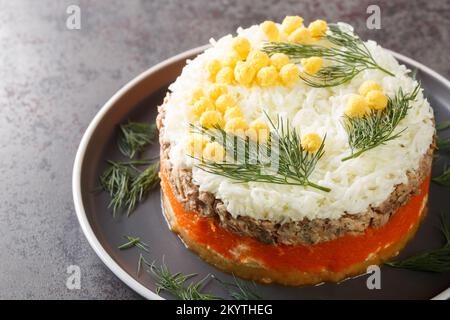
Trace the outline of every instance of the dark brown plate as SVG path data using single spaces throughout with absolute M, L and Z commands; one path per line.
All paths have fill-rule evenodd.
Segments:
M 93 192 L 98 186 L 98 177 L 105 167 L 107 159 L 123 159 L 116 147 L 117 125 L 131 119 L 137 121 L 155 121 L 157 106 L 161 103 L 169 84 L 174 81 L 185 64 L 186 59 L 194 57 L 206 47 L 191 50 L 166 61 L 148 70 L 129 83 L 108 101 L 93 120 L 82 139 L 75 161 L 73 175 L 73 191 L 76 210 L 81 226 L 92 247 L 107 266 L 122 280 L 133 289 L 146 298 L 157 299 L 162 297 L 155 293 L 155 283 L 151 276 L 145 272 L 137 276 L 137 265 L 140 252 L 135 248 L 123 251 L 116 248 L 124 242 L 123 235 L 140 236 L 150 247 L 150 252 L 145 255 L 147 260 L 161 262 L 163 258 L 170 270 L 174 272 L 197 273 L 199 279 L 211 273 L 223 280 L 233 281 L 232 276 L 221 272 L 203 261 L 184 246 L 179 238 L 169 230 L 161 212 L 160 195 L 159 189 L 153 191 L 131 216 L 119 215 L 114 219 L 108 205 L 110 199 L 107 194 Z M 439 295 L 439 298 L 450 298 L 450 274 L 438 274 L 403 270 L 381 267 L 381 289 L 368 290 L 366 283 L 368 275 L 350 279 L 338 284 L 329 283 L 315 286 L 297 288 L 274 285 L 257 285 L 257 290 L 264 299 L 429 299 Z M 450 190 L 432 184 L 431 188 L 428 215 L 415 237 L 401 253 L 400 258 L 406 257 L 423 249 L 439 247 L 443 244 L 443 238 L 439 231 L 439 214 L 444 210 L 450 211 L 449 200 Z M 450 118 L 450 84 L 447 80 L 428 68 L 406 57 L 396 54 L 397 59 L 412 69 L 418 69 L 417 76 L 421 81 L 426 95 L 435 111 L 437 122 Z M 209 281 L 203 290 L 226 297 L 226 294 L 216 281 Z M 435 162 L 435 175 L 440 173 L 449 157 L 442 157 Z M 159 146 L 155 143 L 144 156 L 159 155 Z M 171 298 L 163 293 L 163 298 Z

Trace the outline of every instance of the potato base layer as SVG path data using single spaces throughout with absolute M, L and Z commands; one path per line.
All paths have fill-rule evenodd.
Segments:
M 425 215 L 430 178 L 426 179 L 422 186 L 420 194 L 413 196 L 408 203 L 396 211 L 387 224 L 380 228 L 369 228 L 363 235 L 353 236 L 348 235 L 331 241 L 313 245 L 282 245 L 264 244 L 252 238 L 236 235 L 220 227 L 213 218 L 201 216 L 195 212 L 187 212 L 177 200 L 166 177 L 161 173 L 161 184 L 163 192 L 163 203 L 165 216 L 172 231 L 178 234 L 189 249 L 195 252 L 204 260 L 222 270 L 243 278 L 263 283 L 275 283 L 292 286 L 310 285 L 325 282 L 337 282 L 349 277 L 364 273 L 369 265 L 377 265 L 397 255 L 400 251 L 414 235 L 418 228 L 422 219 Z

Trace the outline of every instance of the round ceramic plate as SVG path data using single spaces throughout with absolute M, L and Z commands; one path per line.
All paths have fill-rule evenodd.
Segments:
M 128 120 L 154 122 L 157 112 L 157 106 L 161 104 L 169 84 L 174 81 L 184 67 L 186 60 L 194 57 L 207 47 L 201 47 L 186 52 L 163 62 L 143 73 L 126 85 L 110 99 L 91 122 L 80 144 L 75 161 L 73 173 L 73 193 L 76 212 L 83 231 L 92 247 L 106 265 L 123 281 L 134 290 L 146 298 L 151 299 L 171 298 L 163 293 L 159 295 L 155 293 L 155 283 L 151 275 L 145 272 L 137 273 L 137 266 L 140 253 L 137 248 L 119 251 L 118 246 L 124 242 L 123 236 L 127 235 L 139 237 L 151 247 L 145 255 L 146 260 L 161 263 L 162 259 L 171 271 L 189 274 L 194 273 L 198 274 L 198 280 L 210 273 L 225 281 L 233 281 L 232 276 L 223 273 L 205 262 L 185 247 L 179 238 L 169 230 L 162 214 L 160 200 L 160 190 L 156 189 L 151 192 L 145 202 L 141 203 L 131 216 L 119 215 L 113 219 L 112 212 L 108 209 L 109 197 L 105 192 L 94 192 L 98 186 L 98 177 L 104 169 L 108 159 L 124 159 L 118 151 L 116 143 L 118 125 Z M 286 287 L 275 285 L 257 285 L 257 291 L 264 299 L 429 299 L 434 297 L 445 298 L 450 297 L 450 274 L 438 274 L 381 267 L 381 289 L 369 290 L 366 285 L 368 275 L 364 275 L 344 281 L 338 284 L 330 283 L 317 286 L 297 287 Z M 400 258 L 404 258 L 421 250 L 441 246 L 444 240 L 439 231 L 439 216 L 442 210 L 450 211 L 448 200 L 449 190 L 432 184 L 431 188 L 428 215 L 414 238 L 401 253 Z M 421 81 L 426 95 L 434 109 L 437 122 L 450 118 L 450 82 L 430 69 L 402 55 L 395 54 L 397 59 L 412 69 L 417 69 L 417 77 Z M 216 281 L 212 280 L 207 283 L 203 290 L 226 298 L 226 293 Z M 155 143 L 142 157 L 159 155 L 159 146 Z M 435 161 L 434 174 L 439 174 L 448 158 Z

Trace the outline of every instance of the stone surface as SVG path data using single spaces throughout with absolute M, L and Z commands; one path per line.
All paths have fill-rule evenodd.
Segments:
M 24 0 L 11 1 L 3 0 L 0 4 L 0 241 L 0 298 L 71 299 L 131 299 L 139 297 L 111 273 L 93 252 L 81 231 L 77 221 L 72 200 L 71 179 L 73 161 L 82 134 L 103 103 L 123 85 L 150 66 L 184 50 L 207 43 L 210 38 L 234 32 L 238 25 L 247 26 L 266 19 L 280 20 L 284 15 L 294 13 L 303 15 L 307 21 L 319 17 L 332 21 L 346 21 L 352 23 L 364 39 L 373 38 L 385 47 L 407 55 L 431 67 L 446 77 L 450 78 L 450 1 L 377 1 L 381 9 L 382 30 L 367 30 L 366 25 L 366 7 L 374 1 L 229 1 L 140 1 Z M 66 25 L 66 9 L 71 3 L 81 7 L 81 30 L 67 30 Z M 81 290 L 66 289 L 67 267 L 72 264 L 80 266 L 82 274 Z

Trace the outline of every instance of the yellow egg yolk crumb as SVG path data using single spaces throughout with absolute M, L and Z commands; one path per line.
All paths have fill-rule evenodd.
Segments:
M 303 59 L 302 58 L 301 63 L 305 72 L 312 75 L 318 72 L 322 67 L 323 63 L 323 59 L 320 57 L 311 57 L 309 58 Z
M 354 95 L 349 98 L 345 111 L 345 114 L 349 117 L 353 118 L 354 117 L 362 117 L 369 113 L 370 111 L 368 104 L 366 100 L 363 96 L 358 95 Z
M 219 111 L 212 110 L 210 111 L 206 111 L 201 115 L 200 119 L 200 123 L 203 127 L 207 128 L 211 128 L 217 126 L 223 126 L 223 119 Z
M 301 145 L 303 149 L 310 153 L 313 153 L 317 151 L 320 147 L 322 143 L 322 138 L 316 133 L 308 133 L 301 138 Z
M 289 34 L 295 30 L 303 25 L 303 18 L 299 16 L 286 16 L 283 21 L 281 25 L 282 30 L 287 34 Z
M 223 146 L 217 142 L 208 142 L 204 148 L 203 153 L 203 158 L 210 161 L 217 162 L 222 162 L 225 158 L 225 150 Z
M 278 28 L 276 24 L 272 21 L 265 21 L 259 25 L 261 29 L 265 34 L 269 40 L 270 41 L 275 41 L 279 40 L 280 36 L 280 33 Z

